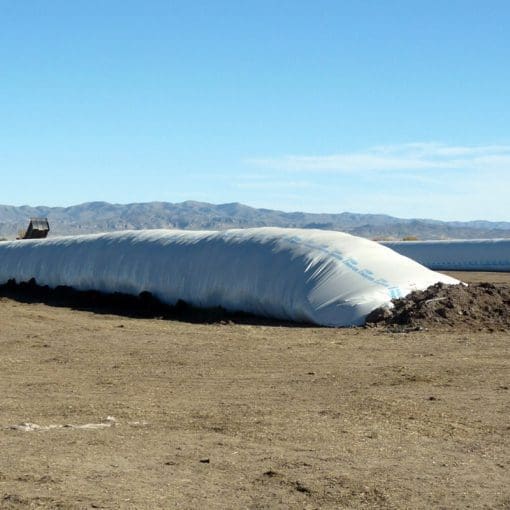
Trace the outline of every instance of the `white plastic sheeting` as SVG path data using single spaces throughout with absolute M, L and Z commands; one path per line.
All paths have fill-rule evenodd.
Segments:
M 423 241 L 384 242 L 384 245 L 403 255 L 413 259 L 431 269 L 440 270 L 487 271 L 510 271 L 510 239 L 498 239 L 494 240 L 467 240 Z
M 367 314 L 379 306 L 388 305 L 393 298 L 401 297 L 416 289 L 423 289 L 437 282 L 459 283 L 452 278 L 433 272 L 413 261 L 375 242 L 338 232 L 275 228 L 259 228 L 218 232 L 202 231 L 198 232 L 162 230 L 133 231 L 0 243 L 0 284 L 12 278 L 19 282 L 35 278 L 38 284 L 53 287 L 64 285 L 80 290 L 93 290 L 134 294 L 147 291 L 167 304 L 174 304 L 180 299 L 199 308 L 221 306 L 230 311 L 241 311 L 275 318 L 333 326 L 362 325 Z

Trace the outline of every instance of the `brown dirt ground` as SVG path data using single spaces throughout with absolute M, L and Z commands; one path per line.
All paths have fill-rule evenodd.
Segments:
M 312 508 L 475 508 L 510 509 L 510 333 L 502 331 L 438 330 L 397 333 L 378 328 L 333 329 L 245 323 L 199 324 L 94 313 L 0 298 L 0 508 L 209 508 Z M 28 422 L 39 426 L 98 423 L 110 416 L 116 418 L 115 426 L 93 429 L 67 427 L 25 432 L 12 426 Z M 465 281 L 510 283 L 510 274 L 454 273 Z

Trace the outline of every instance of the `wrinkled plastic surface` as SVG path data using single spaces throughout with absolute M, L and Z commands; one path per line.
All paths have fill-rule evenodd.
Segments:
M 510 239 L 497 239 L 493 240 L 462 240 L 426 241 L 385 242 L 384 245 L 403 255 L 413 259 L 431 269 L 440 270 L 485 271 L 510 271 Z
M 452 278 L 434 272 L 378 243 L 339 232 L 275 228 L 259 228 L 218 232 L 203 231 L 199 232 L 163 230 L 133 231 L 0 243 L 0 284 L 12 278 L 19 282 L 35 278 L 38 284 L 53 287 L 64 285 L 78 289 L 137 294 L 146 290 L 167 304 L 174 304 L 180 299 L 199 308 L 221 306 L 230 311 L 241 311 L 274 318 L 333 326 L 362 325 L 367 314 L 379 306 L 388 305 L 393 298 L 401 297 L 416 289 L 423 289 L 437 282 L 459 283 Z

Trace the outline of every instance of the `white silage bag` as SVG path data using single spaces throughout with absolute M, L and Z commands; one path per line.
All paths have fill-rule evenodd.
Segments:
M 480 240 L 445 240 L 423 241 L 398 241 L 381 243 L 403 255 L 413 259 L 431 269 L 438 270 L 481 271 L 495 271 L 506 272 L 510 271 L 510 239 L 484 239 Z
M 146 290 L 163 302 L 173 306 L 180 299 L 196 307 L 222 307 L 230 311 L 240 311 L 273 318 L 311 323 L 328 326 L 347 326 L 363 324 L 366 316 L 379 306 L 391 306 L 391 300 L 439 282 L 456 285 L 457 280 L 432 271 L 378 243 L 339 232 L 315 230 L 273 228 L 231 229 L 223 232 L 157 230 L 129 231 L 0 243 L 0 285 L 11 279 L 21 282 L 35 278 L 38 284 L 53 287 L 64 285 L 80 290 L 95 290 L 109 293 L 118 292 L 136 295 Z

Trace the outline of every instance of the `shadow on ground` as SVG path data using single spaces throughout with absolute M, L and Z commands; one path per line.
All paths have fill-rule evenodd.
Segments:
M 40 303 L 55 307 L 63 307 L 100 314 L 117 315 L 132 318 L 148 318 L 164 320 L 174 320 L 191 323 L 200 324 L 222 323 L 229 322 L 239 324 L 262 325 L 288 327 L 306 327 L 311 325 L 262 317 L 242 312 L 231 312 L 221 307 L 205 308 L 198 308 L 180 300 L 173 306 L 163 303 L 147 291 L 141 292 L 138 296 L 121 293 L 105 293 L 97 291 L 80 291 L 68 286 L 59 286 L 55 288 L 38 285 L 34 278 L 27 282 L 17 282 L 13 279 L 0 286 L 0 296 L 24 303 Z

